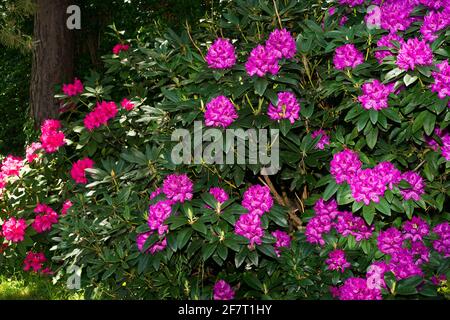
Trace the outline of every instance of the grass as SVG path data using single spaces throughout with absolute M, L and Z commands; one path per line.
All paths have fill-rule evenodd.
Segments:
M 0 300 L 79 300 L 83 299 L 83 293 L 79 291 L 69 290 L 60 285 L 53 285 L 50 277 L 46 277 L 28 273 L 12 276 L 14 277 L 7 277 L 0 275 Z

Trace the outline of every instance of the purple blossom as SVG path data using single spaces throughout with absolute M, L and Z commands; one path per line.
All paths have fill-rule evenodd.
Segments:
M 364 239 L 369 239 L 373 233 L 374 227 L 369 227 L 365 222 L 363 218 L 353 215 L 352 212 L 344 211 L 345 212 L 340 212 L 334 224 L 336 231 L 343 236 L 346 237 L 350 235 L 354 236 L 356 241 L 358 242 Z
M 228 193 L 227 195 L 226 191 L 221 188 L 217 187 L 211 187 L 209 191 L 210 194 L 213 195 L 217 202 L 221 203 L 221 204 L 228 200 L 229 198 Z
M 193 183 L 186 174 L 171 174 L 164 179 L 163 186 L 163 192 L 167 198 L 173 201 L 182 203 L 187 200 L 191 200 L 193 196 Z
M 344 250 L 336 249 L 332 251 L 328 254 L 328 259 L 325 261 L 328 266 L 328 270 L 335 270 L 339 271 L 344 272 L 345 269 L 351 266 L 351 265 L 346 259 Z
M 325 215 L 330 217 L 331 219 L 335 219 L 339 213 L 337 202 L 333 199 L 326 202 L 321 198 L 315 203 L 314 207 L 314 211 L 317 216 L 321 216 Z
M 300 105 L 295 95 L 291 92 L 279 92 L 277 96 L 278 96 L 278 102 L 276 107 L 269 103 L 268 110 L 268 116 L 273 120 L 288 119 L 292 125 L 299 117 Z
M 320 137 L 320 138 L 315 147 L 317 149 L 323 150 L 325 147 L 325 145 L 329 145 L 330 143 L 330 138 L 327 134 L 325 130 L 321 129 L 314 131 L 311 136 L 313 140 L 314 139 L 318 137 L 319 135 Z
M 337 70 L 343 70 L 347 68 L 354 68 L 364 62 L 364 55 L 352 44 L 347 44 L 336 48 L 334 57 L 333 59 L 334 65 Z
M 421 34 L 425 40 L 431 42 L 435 41 L 438 37 L 437 32 L 444 29 L 448 27 L 450 23 L 450 16 L 447 11 L 439 12 L 434 11 L 430 11 L 424 18 L 424 22 L 420 29 Z
M 269 187 L 259 185 L 255 185 L 248 188 L 244 193 L 243 197 L 242 206 L 247 209 L 250 213 L 254 213 L 260 216 L 267 212 L 269 212 L 273 205 L 273 199 L 270 193 Z
M 446 221 L 437 225 L 433 228 L 433 232 L 437 235 L 438 235 L 439 239 L 433 241 L 433 248 L 438 252 L 442 254 L 446 258 L 450 257 L 450 223 Z
M 362 104 L 363 108 L 367 110 L 373 109 L 377 111 L 384 109 L 388 107 L 388 99 L 389 95 L 393 92 L 392 86 L 382 84 L 380 81 L 375 79 L 369 82 L 364 83 L 362 86 L 363 95 L 358 97 L 358 101 Z
M 164 250 L 166 248 L 167 244 L 166 238 L 164 238 L 164 239 L 155 243 L 148 248 L 147 252 L 154 254 L 157 252 Z M 147 233 L 142 233 L 137 235 L 136 239 L 136 243 L 139 250 L 139 251 L 143 252 L 144 245 L 149 236 L 153 233 L 151 232 L 145 232 Z
M 422 194 L 424 194 L 425 183 L 420 175 L 412 171 L 409 171 L 402 174 L 402 180 L 404 180 L 410 184 L 412 188 L 408 189 L 401 189 L 400 191 L 405 200 L 414 199 L 412 200 L 419 201 L 420 199 Z
M 404 238 L 402 234 L 398 229 L 392 227 L 384 231 L 380 231 L 377 240 L 378 247 L 381 252 L 385 254 L 391 254 L 403 249 L 402 248 Z
M 370 169 L 363 169 L 359 170 L 353 178 L 350 185 L 352 196 L 357 202 L 364 202 L 365 205 L 369 205 L 371 201 L 378 203 L 386 190 L 386 185 L 383 180 L 376 170 Z
M 374 171 L 379 175 L 383 183 L 388 186 L 391 190 L 393 189 L 394 185 L 398 184 L 401 180 L 401 171 L 395 168 L 394 164 L 391 163 L 386 161 L 387 162 L 382 162 L 377 165 L 374 167 Z
M 234 299 L 235 293 L 231 286 L 226 282 L 224 280 L 220 280 L 214 285 L 213 292 L 214 300 L 230 300 Z
M 167 226 L 163 224 L 165 220 L 170 216 L 172 211 L 172 206 L 171 208 L 172 202 L 169 200 L 158 201 L 156 204 L 150 206 L 149 208 L 148 223 L 150 230 L 155 231 L 153 230 L 158 230 L 159 235 L 164 234 L 167 230 Z
M 380 7 L 381 11 L 381 27 L 386 30 L 390 31 L 390 33 L 400 31 L 406 31 L 414 20 L 411 16 L 410 16 L 414 8 L 414 4 L 409 1 L 401 0 L 385 0 Z
M 441 8 L 445 8 L 449 6 L 450 5 L 450 1 L 448 0 L 418 0 L 419 3 L 432 9 L 437 10 Z
M 403 225 L 404 240 L 405 239 L 411 239 L 411 241 L 422 241 L 424 237 L 428 235 L 430 230 L 429 225 L 424 220 L 419 217 L 413 217 L 410 221 L 406 221 Z
M 431 47 L 427 44 L 425 40 L 420 40 L 416 38 L 408 39 L 406 43 L 403 43 L 398 54 L 396 63 L 399 68 L 407 71 L 410 70 L 414 70 L 416 66 L 428 66 L 433 64 L 433 53 Z
M 320 215 L 312 218 L 308 223 L 305 230 L 305 234 L 307 242 L 314 244 L 318 244 L 322 246 L 326 244 L 322 236 L 330 232 L 333 226 L 332 219 L 327 215 Z
M 359 158 L 358 153 L 348 149 L 346 149 L 338 153 L 334 154 L 332 161 L 330 163 L 330 172 L 334 177 L 337 184 L 342 184 L 344 181 L 351 184 L 351 181 L 357 172 L 361 169 L 362 163 Z
M 235 48 L 228 39 L 218 38 L 214 42 L 210 47 L 206 55 L 205 59 L 208 64 L 209 68 L 218 69 L 224 69 L 232 67 L 236 63 L 236 59 Z
M 362 5 L 364 2 L 364 0 L 339 0 L 339 4 L 344 5 L 349 5 L 351 7 L 356 7 L 354 6 Z
M 399 42 L 401 46 L 404 42 L 403 38 L 402 38 L 398 35 L 394 33 L 390 33 L 390 34 L 382 36 L 377 42 L 377 47 L 379 48 L 384 47 L 392 49 L 395 49 L 396 47 L 393 42 L 394 41 L 395 41 Z M 375 56 L 378 61 L 380 64 L 383 62 L 384 58 L 389 56 L 393 56 L 393 53 L 389 50 L 379 50 L 375 52 Z
M 410 277 L 417 276 L 422 276 L 423 274 L 421 269 L 415 262 L 412 254 L 405 249 L 398 249 L 391 254 L 391 259 L 389 265 L 390 269 L 394 274 L 397 280 L 405 279 Z
M 232 124 L 238 117 L 236 110 L 232 102 L 226 97 L 221 95 L 213 99 L 206 105 L 205 118 L 205 122 L 206 126 L 222 127 L 225 128 Z
M 383 261 L 374 261 L 368 268 L 366 275 L 367 281 L 367 285 L 369 289 L 377 289 L 386 288 L 386 285 L 384 279 L 384 274 L 389 271 L 389 266 Z
M 280 29 L 282 30 L 277 29 L 270 34 L 269 38 L 266 43 L 266 49 L 274 54 L 277 59 L 285 58 L 290 59 L 294 57 L 296 53 L 296 43 L 294 38 L 292 37 L 290 32 L 285 29 Z
M 431 86 L 431 91 L 438 93 L 438 97 L 441 99 L 445 99 L 446 97 L 450 96 L 450 67 L 447 60 L 446 60 L 436 65 L 438 71 L 432 72 L 432 77 L 434 78 L 434 82 Z
M 235 225 L 235 233 L 244 237 L 249 240 L 249 246 L 253 248 L 255 244 L 259 246 L 262 242 L 262 238 L 264 235 L 264 230 L 262 229 L 260 216 L 255 213 L 248 213 L 240 216 Z
M 338 292 L 338 296 L 340 300 L 382 300 L 381 290 L 376 288 L 369 289 L 367 285 L 367 279 L 363 278 L 352 277 L 347 279 L 344 284 L 340 287 Z
M 246 70 L 248 75 L 252 76 L 256 74 L 258 77 L 262 77 L 269 73 L 274 75 L 279 72 L 279 68 L 277 56 L 275 51 L 269 50 L 263 45 L 259 45 L 252 50 L 248 59 L 245 65 Z
M 276 252 L 279 257 L 280 255 L 280 248 L 284 247 L 285 248 L 289 248 L 291 244 L 291 238 L 288 233 L 285 232 L 280 230 L 275 230 L 277 231 L 272 232 L 272 237 L 273 235 L 276 239 L 276 243 L 274 244 L 275 252 Z

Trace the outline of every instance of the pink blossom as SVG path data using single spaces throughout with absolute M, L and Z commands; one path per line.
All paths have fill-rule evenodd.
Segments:
M 134 103 L 126 98 L 124 98 L 121 102 L 121 107 L 128 111 L 130 111 L 135 107 Z
M 167 198 L 174 201 L 183 203 L 187 200 L 191 200 L 193 196 L 193 183 L 186 174 L 171 174 L 164 179 L 163 186 L 163 192 Z
M 433 241 L 432 243 L 435 250 L 440 253 L 446 258 L 450 257 L 450 223 L 446 221 L 437 225 L 433 228 L 433 232 L 439 237 L 438 239 Z
M 53 209 L 48 206 L 44 204 L 38 204 L 35 209 L 34 212 L 37 214 L 33 223 L 32 222 L 32 226 L 38 233 L 42 233 L 46 231 L 50 231 L 53 225 L 54 224 L 58 223 L 58 215 Z
M 347 68 L 354 68 L 364 62 L 364 55 L 357 49 L 355 45 L 351 44 L 347 44 L 336 48 L 335 53 L 333 60 L 335 68 L 338 70 L 343 70 Z
M 328 270 L 336 270 L 342 272 L 347 268 L 351 266 L 351 265 L 346 259 L 344 250 L 336 249 L 332 251 L 328 254 L 328 259 L 325 261 L 328 266 Z
M 230 40 L 221 38 L 217 38 L 208 50 L 205 59 L 208 64 L 208 67 L 214 69 L 224 69 L 231 68 L 236 62 L 236 55 L 234 46 L 231 44 Z
M 41 135 L 40 139 L 43 149 L 48 153 L 53 153 L 57 151 L 60 147 L 66 144 L 65 137 L 64 133 L 60 129 L 62 124 L 57 120 L 49 119 L 45 120 L 41 127 Z
M 414 70 L 418 66 L 428 66 L 433 64 L 433 53 L 431 47 L 427 44 L 425 40 L 420 40 L 416 38 L 412 38 L 407 40 L 407 42 L 403 43 L 398 54 L 396 63 L 399 68 L 407 71 L 410 70 Z
M 292 37 L 290 32 L 285 29 L 280 29 L 282 30 L 277 29 L 270 34 L 269 38 L 266 43 L 266 49 L 271 52 L 273 52 L 275 56 L 279 59 L 283 58 L 290 59 L 294 57 L 297 52 L 295 39 Z
M 382 84 L 380 81 L 375 79 L 369 82 L 364 83 L 362 86 L 363 95 L 358 97 L 358 101 L 362 104 L 363 108 L 367 110 L 373 109 L 377 111 L 384 109 L 388 107 L 388 99 L 389 95 L 393 92 L 392 86 Z
M 351 182 L 350 186 L 352 193 L 352 197 L 358 202 L 364 202 L 365 205 L 369 205 L 371 201 L 378 203 L 386 190 L 386 185 L 381 177 L 376 170 L 370 169 L 362 169 L 357 172 L 353 178 Z
M 334 155 L 332 160 L 330 163 L 330 172 L 335 177 L 336 183 L 341 184 L 344 182 L 351 183 L 351 181 L 357 172 L 361 169 L 362 163 L 359 158 L 358 153 L 348 149 L 344 149 L 344 150 Z
M 274 245 L 275 251 L 279 257 L 280 255 L 280 248 L 289 248 L 291 244 L 291 238 L 288 233 L 285 232 L 280 230 L 277 230 L 271 233 L 274 238 L 275 236 L 276 242 Z
M 268 109 L 267 113 L 272 120 L 289 119 L 290 123 L 294 124 L 295 120 L 299 119 L 300 105 L 294 93 L 290 92 L 279 92 L 277 96 L 278 96 L 278 102 L 276 107 L 269 103 Z
M 260 217 L 257 213 L 249 213 L 241 215 L 235 224 L 235 233 L 244 237 L 248 239 L 250 243 L 249 242 L 250 247 L 254 247 L 255 244 L 259 246 L 262 242 L 262 238 L 264 234 L 264 230 L 262 229 Z
M 87 184 L 88 182 L 85 170 L 88 169 L 93 168 L 95 162 L 91 159 L 86 157 L 86 158 L 79 160 L 74 163 L 73 163 L 71 171 L 71 176 L 76 183 L 81 184 Z
M 151 193 L 149 199 L 151 200 L 155 198 L 161 194 L 162 192 L 162 188 L 157 188 L 156 190 Z
M 326 245 L 322 235 L 329 233 L 334 225 L 330 216 L 326 215 L 316 215 L 309 221 L 306 227 L 305 232 L 306 239 L 308 243 L 314 244 L 318 244 L 321 246 Z
M 394 41 L 398 41 L 401 46 L 404 42 L 403 38 L 398 35 L 394 33 L 390 33 L 390 34 L 382 36 L 377 42 L 377 47 L 379 48 L 384 47 L 392 49 L 396 49 L 396 46 L 394 45 Z M 389 56 L 393 56 L 393 53 L 389 50 L 378 50 L 374 53 L 376 58 L 380 64 L 383 62 L 384 58 Z
M 421 197 L 425 192 L 424 189 L 425 188 L 425 184 L 422 177 L 418 174 L 414 172 L 410 171 L 409 171 L 402 174 L 402 180 L 404 180 L 410 184 L 412 188 L 406 189 L 401 189 L 400 191 L 405 200 L 414 199 L 412 200 L 419 201 Z
M 131 45 L 125 44 L 116 44 L 113 48 L 112 50 L 113 54 L 118 55 L 119 55 L 120 52 L 125 52 L 129 50 L 130 46 Z
M 332 199 L 328 201 L 327 202 L 322 199 L 324 198 L 320 198 L 315 204 L 313 209 L 317 217 L 318 216 L 324 216 L 324 215 L 328 216 L 332 219 L 335 219 L 339 214 L 338 206 L 336 200 Z
M 65 200 L 67 201 L 64 201 L 61 212 L 62 215 L 66 215 L 67 214 L 69 209 L 73 206 L 73 203 L 69 200 Z
M 401 232 L 397 228 L 392 227 L 384 231 L 380 231 L 379 235 L 377 239 L 379 249 L 382 253 L 387 254 L 391 254 L 397 252 L 402 249 L 404 237 Z
M 33 142 L 32 144 L 26 147 L 26 159 L 28 163 L 32 163 L 35 159 L 39 157 L 39 154 L 35 153 L 43 148 L 41 143 Z
M 448 11 L 438 12 L 434 11 L 430 11 L 424 18 L 424 22 L 420 29 L 421 34 L 425 40 L 431 42 L 435 41 L 438 37 L 437 32 L 446 28 L 450 25 L 450 16 Z
M 163 240 L 158 241 L 150 246 L 147 251 L 147 252 L 152 254 L 152 255 L 165 249 L 167 245 L 167 241 L 164 237 Z M 137 236 L 136 239 L 136 243 L 139 250 L 139 251 L 143 252 L 144 245 L 149 236 L 153 233 L 151 232 L 145 232 L 147 233 L 142 233 Z
M 384 279 L 384 274 L 389 271 L 389 266 L 383 261 L 374 261 L 368 268 L 366 275 L 367 281 L 367 285 L 369 289 L 377 289 L 386 288 L 386 285 Z
M 409 28 L 412 23 L 415 20 L 410 16 L 415 6 L 410 1 L 400 0 L 384 0 L 380 8 L 381 10 L 381 28 L 387 30 L 391 33 L 399 31 L 404 31 Z
M 163 224 L 167 218 L 171 215 L 172 211 L 172 202 L 169 200 L 160 201 L 153 205 L 150 205 L 149 209 L 148 222 L 149 227 L 151 231 L 157 230 L 159 235 L 163 235 L 167 230 L 167 226 Z
M 19 157 L 11 156 L 13 155 L 9 155 L 5 158 L 4 158 L 1 164 L 1 172 L 7 176 L 19 176 L 20 170 L 23 166 L 23 159 Z
M 231 286 L 226 282 L 223 280 L 218 280 L 214 286 L 213 292 L 214 300 L 230 300 L 234 299 L 235 293 Z
M 381 182 L 390 188 L 388 189 L 393 189 L 394 185 L 400 183 L 401 179 L 401 171 L 395 168 L 394 164 L 386 161 L 385 162 L 381 162 L 372 169 L 376 172 L 376 174 L 380 176 Z
M 24 260 L 24 271 L 29 271 L 31 268 L 33 272 L 39 272 L 43 267 L 43 265 L 47 260 L 43 252 L 36 253 L 30 252 L 28 252 L 26 257 Z
M 84 124 L 88 131 L 92 131 L 97 128 L 103 125 L 107 125 L 108 121 L 116 116 L 118 109 L 116 103 L 112 102 L 102 101 L 103 102 L 98 102 L 96 106 L 91 112 L 87 114 L 84 120 Z
M 217 202 L 221 203 L 221 204 L 228 200 L 229 198 L 228 193 L 227 195 L 226 191 L 221 188 L 217 187 L 211 187 L 209 191 L 210 194 L 213 195 Z
M 318 137 L 319 135 L 320 137 L 320 138 L 315 147 L 316 149 L 320 149 L 321 150 L 325 149 L 325 145 L 329 145 L 330 143 L 330 138 L 327 134 L 325 130 L 321 129 L 314 131 L 311 136 L 313 140 L 314 139 Z
M 223 96 L 218 96 L 210 101 L 206 106 L 205 117 L 205 122 L 206 126 L 222 127 L 225 128 L 232 124 L 238 117 L 235 107 L 231 101 L 227 97 Z
M 84 91 L 84 87 L 82 83 L 79 79 L 75 78 L 73 83 L 69 84 L 63 84 L 63 90 L 64 94 L 70 97 L 79 95 L 80 94 Z
M 358 242 L 365 239 L 366 240 L 372 237 L 374 226 L 370 227 L 365 223 L 364 219 L 358 216 L 353 215 L 352 212 L 346 211 L 338 213 L 334 227 L 339 234 L 345 237 L 350 236 L 354 236 L 356 241 Z
M 431 86 L 431 91 L 438 93 L 438 97 L 441 99 L 445 99 L 446 97 L 450 96 L 450 67 L 447 60 L 446 60 L 436 65 L 438 71 L 432 72 L 432 77 L 434 78 L 434 82 Z
M 17 219 L 13 217 L 12 217 L 3 223 L 2 228 L 3 237 L 8 241 L 12 241 L 12 242 L 16 243 L 20 242 L 24 240 L 25 230 L 27 226 L 26 223 L 27 222 L 23 219 Z
M 354 6 L 362 5 L 364 2 L 364 0 L 339 0 L 339 4 L 344 5 L 349 5 L 351 7 L 356 7 Z
M 411 221 L 406 221 L 403 225 L 404 240 L 405 239 L 411 239 L 411 241 L 422 241 L 424 237 L 428 235 L 430 230 L 429 225 L 422 218 L 418 217 L 412 217 Z
M 382 300 L 381 290 L 376 288 L 369 289 L 367 283 L 367 279 L 363 278 L 352 277 L 347 279 L 343 285 L 339 289 L 339 293 L 338 295 L 340 300 Z
M 244 193 L 243 197 L 242 206 L 251 212 L 261 216 L 265 213 L 270 211 L 273 205 L 273 199 L 270 193 L 269 187 L 265 186 L 257 185 L 253 185 L 247 189 Z
M 391 253 L 391 259 L 389 263 L 389 268 L 394 274 L 397 280 L 405 279 L 410 277 L 417 276 L 422 276 L 423 274 L 421 269 L 415 262 L 412 254 L 405 249 L 399 249 Z
M 279 71 L 279 67 L 277 58 L 277 54 L 275 51 L 267 49 L 264 45 L 259 45 L 252 50 L 248 59 L 245 65 L 246 70 L 248 75 L 252 76 L 256 74 L 258 77 L 262 77 L 269 73 L 276 75 Z

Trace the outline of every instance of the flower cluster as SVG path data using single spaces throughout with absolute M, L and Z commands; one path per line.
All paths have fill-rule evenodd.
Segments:
M 388 98 L 390 94 L 394 91 L 393 85 L 383 85 L 380 81 L 375 79 L 375 80 L 368 82 L 364 83 L 362 86 L 363 95 L 358 97 L 358 101 L 362 104 L 363 108 L 367 110 L 373 109 L 377 111 L 384 109 L 388 107 Z
M 61 130 L 61 123 L 57 120 L 49 119 L 45 120 L 41 127 L 41 134 L 40 139 L 42 147 L 47 153 L 53 153 L 57 151 L 61 147 L 66 144 L 65 137 L 64 133 Z
M 439 128 L 435 128 L 434 133 L 440 138 L 442 142 L 442 146 L 435 140 L 431 137 L 425 137 L 425 139 L 428 144 L 434 151 L 438 151 L 440 149 L 442 156 L 448 161 L 450 161 L 450 135 L 446 130 L 442 130 Z
M 23 166 L 23 159 L 19 157 L 11 156 L 13 155 L 8 155 L 1 163 L 0 171 L 6 176 L 19 176 L 20 170 Z
M 384 48 L 395 49 L 396 47 L 393 41 L 399 42 L 400 46 L 404 43 L 404 42 L 403 38 L 398 35 L 394 33 L 390 33 L 390 34 L 382 36 L 377 42 L 377 46 L 378 48 L 382 48 L 384 49 L 382 50 L 377 50 L 375 53 L 375 57 L 378 61 L 381 64 L 385 58 L 389 56 L 393 56 L 393 53 L 389 50 L 385 50 Z
M 291 244 L 291 238 L 288 233 L 285 232 L 280 230 L 277 230 L 271 233 L 274 238 L 275 236 L 276 242 L 274 245 L 275 251 L 279 257 L 280 255 L 280 248 L 289 248 Z
M 24 265 L 23 270 L 25 271 L 29 271 L 30 269 L 34 272 L 36 273 L 42 270 L 43 270 L 43 266 L 44 264 L 47 260 L 43 252 L 34 253 L 30 251 L 30 252 L 27 253 L 27 255 L 24 260 Z
M 93 160 L 89 158 L 85 158 L 75 162 L 72 166 L 71 172 L 71 176 L 76 183 L 81 184 L 87 184 L 88 182 L 85 170 L 88 169 L 93 168 L 94 164 Z
M 147 251 L 148 252 L 152 254 L 152 255 L 165 249 L 167 245 L 167 239 L 164 237 L 163 239 L 158 241 L 150 246 Z M 151 232 L 145 232 L 147 233 L 142 233 L 136 236 L 136 243 L 139 250 L 140 251 L 142 252 L 144 248 L 145 243 L 150 235 L 153 233 Z
M 73 205 L 73 203 L 69 200 L 65 200 L 67 201 L 64 201 L 61 211 L 62 216 L 63 215 L 66 215 L 70 209 Z
M 347 68 L 352 68 L 352 69 L 361 64 L 364 63 L 364 55 L 357 49 L 355 45 L 351 44 L 347 44 L 336 48 L 335 53 L 333 59 L 334 65 L 337 70 L 343 70 Z
M 402 174 L 402 180 L 404 180 L 410 184 L 411 188 L 406 189 L 402 189 L 401 192 L 402 195 L 405 200 L 414 199 L 412 200 L 419 201 L 421 197 L 421 196 L 424 192 L 425 184 L 422 177 L 417 173 L 410 171 L 409 171 Z
M 380 22 L 381 28 L 387 30 L 391 33 L 399 31 L 405 31 L 415 21 L 411 16 L 411 14 L 414 9 L 414 5 L 411 1 L 407 0 L 384 0 L 380 8 L 381 12 L 380 17 Z
M 213 195 L 217 202 L 218 202 L 222 204 L 229 199 L 229 197 L 225 190 L 221 189 L 223 188 L 216 187 L 212 187 L 209 191 L 210 194 Z
M 398 54 L 396 63 L 399 68 L 407 71 L 410 70 L 414 70 L 416 66 L 428 66 L 433 64 L 433 53 L 431 48 L 425 40 L 420 40 L 416 38 L 412 38 L 407 40 L 406 42 L 402 44 L 400 50 Z
M 124 98 L 121 102 L 121 107 L 126 110 L 129 111 L 130 111 L 135 107 L 134 103 L 126 98 Z
M 450 96 L 450 67 L 447 60 L 446 60 L 436 65 L 438 71 L 431 72 L 435 82 L 431 85 L 431 91 L 438 93 L 438 97 L 441 99 L 445 99 L 445 98 Z
M 84 91 L 84 87 L 82 83 L 79 79 L 75 78 L 73 83 L 69 84 L 63 84 L 63 90 L 64 94 L 70 97 L 79 95 L 80 94 Z
M 334 295 L 341 300 L 382 300 L 381 290 L 376 288 L 369 288 L 367 279 L 355 277 L 350 278 L 346 279 L 345 283 L 335 291 Z
M 312 139 L 315 139 L 320 136 L 319 140 L 314 148 L 322 150 L 325 149 L 325 145 L 329 145 L 330 143 L 330 138 L 327 134 L 325 130 L 321 129 L 314 131 L 311 135 Z
M 270 73 L 274 75 L 278 73 L 279 69 L 279 59 L 284 58 L 289 59 L 294 57 L 296 53 L 296 46 L 295 39 L 291 36 L 290 32 L 285 29 L 280 30 L 276 30 L 271 33 L 265 45 L 259 45 L 252 50 L 245 66 L 248 75 L 252 76 L 256 74 L 258 77 L 262 77 L 268 73 Z
M 268 116 L 273 120 L 288 119 L 292 125 L 299 117 L 300 105 L 294 93 L 290 92 L 279 92 L 277 96 L 278 96 L 278 100 L 276 108 L 270 103 L 268 107 Z
M 218 280 L 214 286 L 213 291 L 213 296 L 214 300 L 230 300 L 234 299 L 235 293 L 231 286 L 228 283 L 223 280 Z
M 224 69 L 231 68 L 236 62 L 236 55 L 234 47 L 228 39 L 218 38 L 214 42 L 210 47 L 206 55 L 205 59 L 208 64 L 208 67 L 214 69 Z
M 174 202 L 179 202 L 183 203 L 187 200 L 191 200 L 193 196 L 193 183 L 186 174 L 171 174 L 164 179 L 162 190 L 166 197 Z
M 118 55 L 119 55 L 120 52 L 125 52 L 129 50 L 130 46 L 127 44 L 116 44 L 113 48 L 112 50 L 113 54 Z
M 260 216 L 254 213 L 247 213 L 241 215 L 238 219 L 235 224 L 235 233 L 244 237 L 249 240 L 249 247 L 253 247 L 262 243 L 262 238 L 264 235 L 264 230 L 262 229 Z
M 445 11 L 439 12 L 435 11 L 431 11 L 424 17 L 424 21 L 420 29 L 421 34 L 425 40 L 431 42 L 435 41 L 438 37 L 437 33 L 441 30 L 447 28 L 450 24 L 450 16 L 449 11 L 443 10 Z
M 43 233 L 43 232 L 51 230 L 51 229 L 53 225 L 54 224 L 58 223 L 58 215 L 53 209 L 48 206 L 44 204 L 38 204 L 35 209 L 34 212 L 37 214 L 33 223 L 32 222 L 32 226 L 36 231 L 38 233 Z
M 206 126 L 222 127 L 225 128 L 232 124 L 238 117 L 235 107 L 231 101 L 226 97 L 221 95 L 213 99 L 206 105 L 205 118 L 205 122 Z
M 328 270 L 337 270 L 343 272 L 347 268 L 351 266 L 351 265 L 346 259 L 344 250 L 336 249 L 332 251 L 328 254 L 328 259 L 325 261 L 328 266 Z
M 362 162 L 360 161 L 358 153 L 348 149 L 346 149 L 338 153 L 334 154 L 332 161 L 330 163 L 330 172 L 335 177 L 336 183 L 341 184 L 344 182 L 350 183 L 355 174 L 360 170 L 362 166 Z
M 345 211 L 341 212 L 339 211 L 335 200 L 331 200 L 327 203 L 323 199 L 319 199 L 314 206 L 315 215 L 307 224 L 305 232 L 306 238 L 308 242 L 314 244 L 325 245 L 325 240 L 323 239 L 323 235 L 329 233 L 334 228 L 341 235 L 345 237 L 351 235 L 355 237 L 356 241 L 360 241 L 371 237 L 374 228 L 368 226 L 361 217 L 355 216 L 350 212 Z
M 28 163 L 32 163 L 35 159 L 39 158 L 39 154 L 36 152 L 42 149 L 42 144 L 37 142 L 33 142 L 33 143 L 26 147 L 26 159 Z
M 26 226 L 27 228 L 26 221 L 23 219 L 17 219 L 13 217 L 12 217 L 3 223 L 2 228 L 2 233 L 4 238 L 8 241 L 10 241 L 16 243 L 20 242 L 24 240 L 25 232 Z
M 84 124 L 87 130 L 92 132 L 95 129 L 107 124 L 108 121 L 116 116 L 118 112 L 117 106 L 115 102 L 102 101 L 97 103 L 96 107 L 89 113 L 88 113 L 84 119 Z
M 445 259 L 446 258 L 450 257 L 450 226 L 449 222 L 444 222 L 442 223 L 437 225 L 433 228 L 433 232 L 439 236 L 439 239 L 433 241 L 433 248 L 438 252 L 444 255 Z

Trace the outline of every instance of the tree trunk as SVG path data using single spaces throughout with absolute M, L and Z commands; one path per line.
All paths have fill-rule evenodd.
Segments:
M 71 82 L 73 75 L 74 54 L 73 31 L 69 30 L 66 25 L 66 19 L 69 17 L 66 11 L 69 5 L 73 4 L 73 0 L 36 0 L 37 8 L 34 21 L 34 42 L 31 81 L 30 88 L 30 95 L 31 115 L 34 119 L 37 127 L 46 119 L 58 117 L 59 103 L 54 97 L 55 91 L 55 85 L 65 82 Z

